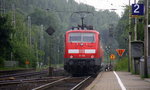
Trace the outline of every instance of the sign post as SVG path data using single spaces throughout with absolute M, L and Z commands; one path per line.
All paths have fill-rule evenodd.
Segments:
M 52 35 L 55 31 L 55 29 L 53 27 L 49 26 L 46 31 L 49 35 Z M 48 57 L 49 63 L 49 75 L 52 76 L 52 73 L 53 69 L 50 65 L 50 59 Z M 49 10 L 48 8 L 47 10 Z M 51 52 L 50 51 L 50 53 L 51 53 Z
M 132 15 L 144 15 L 144 4 L 132 4 Z
M 134 34 L 134 39 L 136 42 L 137 38 L 137 17 L 142 16 L 140 15 L 144 15 L 144 5 L 142 4 L 136 4 L 136 1 L 135 4 L 132 4 L 132 17 L 136 17 L 133 19 L 135 19 L 134 32 L 135 36 Z

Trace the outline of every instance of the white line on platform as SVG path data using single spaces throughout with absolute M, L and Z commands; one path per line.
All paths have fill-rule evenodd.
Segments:
M 113 71 L 117 79 L 120 86 L 122 90 L 126 90 L 126 89 L 118 75 L 115 71 Z

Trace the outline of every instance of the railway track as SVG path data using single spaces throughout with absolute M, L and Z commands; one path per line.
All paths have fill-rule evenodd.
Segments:
M 47 83 L 50 83 L 58 80 L 63 78 L 65 77 L 62 76 L 58 77 L 45 77 L 41 78 L 27 79 L 14 80 L 10 80 L 0 81 L 0 90 L 30 90 L 36 87 L 43 85 Z
M 45 70 L 46 71 L 36 72 L 37 71 L 32 72 L 20 73 L 16 74 L 2 75 L 0 77 L 0 81 L 3 80 L 13 80 L 17 78 L 24 78 L 36 76 L 44 75 L 45 73 L 45 75 L 49 72 Z
M 3 75 L 14 74 L 19 73 L 32 72 L 36 70 L 34 69 L 30 68 L 32 69 L 22 69 L 10 70 L 0 70 L 0 76 Z
M 0 86 L 4 85 L 17 84 L 24 83 L 28 83 L 41 82 L 51 82 L 61 78 L 63 77 L 45 77 L 43 78 L 37 78 L 27 79 L 13 80 L 8 80 L 0 81 Z
M 87 86 L 88 84 L 84 85 L 85 81 L 91 82 L 90 79 L 92 77 L 68 77 L 64 76 L 46 77 L 40 75 L 42 75 L 40 71 L 40 73 L 36 72 L 37 73 L 33 74 L 34 72 L 32 73 L 26 73 L 9 75 L 1 76 L 0 80 L 0 90 L 56 90 L 54 89 L 59 90 L 77 90 L 81 87 L 83 88 Z M 14 76 L 14 79 L 4 79 L 5 78 L 11 77 Z M 35 77 L 33 76 L 35 75 L 39 75 L 41 77 Z M 21 78 L 23 77 L 28 77 L 26 78 Z M 46 71 L 42 72 L 42 73 L 46 73 L 44 72 Z M 2 78 L 3 78 L 2 81 L 1 78 Z M 30 77 L 31 76 L 32 76 L 34 77 Z
M 36 88 L 31 89 L 33 90 L 76 90 L 80 89 L 85 82 L 91 78 L 91 76 L 87 76 L 89 77 L 69 77 L 58 80 L 44 85 L 40 86 Z

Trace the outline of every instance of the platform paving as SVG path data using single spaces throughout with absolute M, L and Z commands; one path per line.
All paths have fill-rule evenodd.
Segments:
M 116 72 L 120 79 L 122 83 L 125 88 L 121 88 L 121 87 L 116 76 L 113 71 L 108 71 L 110 72 L 103 72 L 99 73 L 99 74 L 96 78 L 85 90 L 150 90 L 150 83 L 149 81 L 150 79 L 141 79 L 139 75 L 132 75 L 131 73 L 127 72 L 117 72 L 116 70 Z

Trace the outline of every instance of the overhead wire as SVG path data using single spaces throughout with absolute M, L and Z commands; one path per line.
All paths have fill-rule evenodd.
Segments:
M 68 13 L 77 12 L 78 10 L 75 11 L 70 9 L 71 10 L 56 10 L 56 8 L 51 8 L 53 9 L 46 9 L 48 10 L 56 12 Z M 117 10 L 121 10 L 123 9 L 119 9 L 113 8 L 114 9 L 104 8 L 103 9 L 101 8 L 102 9 L 98 8 L 92 7 L 95 8 L 91 11 L 93 12 L 101 10 L 103 11 L 104 10 L 112 10 L 113 11 Z M 86 4 L 87 11 L 89 11 L 89 9 L 88 5 L 87 0 L 83 0 L 85 1 L 85 6 Z M 81 3 L 81 0 L 78 0 L 78 3 Z M 72 6 L 73 4 L 73 0 L 71 2 Z M 56 3 L 55 1 L 54 3 Z M 108 3 L 108 0 L 107 1 Z M 81 9 L 81 11 L 82 11 L 82 10 Z

